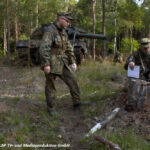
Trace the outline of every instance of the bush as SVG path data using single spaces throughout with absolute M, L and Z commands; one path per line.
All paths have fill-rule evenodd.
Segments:
M 0 57 L 3 56 L 4 56 L 4 51 L 2 50 L 0 50 Z
M 131 44 L 132 44 L 132 50 L 135 51 L 139 48 L 139 42 L 133 38 L 132 39 L 132 43 L 131 43 L 130 38 L 123 38 L 121 42 L 121 48 L 120 49 L 122 53 L 130 53 Z
M 19 38 L 19 40 L 28 40 L 28 38 L 26 34 L 21 34 Z

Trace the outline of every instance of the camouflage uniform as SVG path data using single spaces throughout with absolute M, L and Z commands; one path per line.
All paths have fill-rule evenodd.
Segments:
M 142 81 L 148 79 L 148 74 L 150 71 L 150 55 L 146 55 L 139 49 L 138 51 L 134 52 L 133 53 L 131 56 L 129 56 L 124 66 L 127 71 L 128 67 L 128 66 L 130 62 L 134 62 L 136 64 L 134 65 L 140 66 L 140 79 L 137 79 L 129 78 L 128 85 L 128 100 L 126 105 L 126 109 L 131 110 L 139 110 L 143 109 L 144 102 L 146 98 L 147 88 L 147 86 L 143 86 L 143 82 L 147 82 L 146 81 Z M 144 40 L 146 39 L 147 41 L 147 38 L 145 38 L 141 39 L 146 43 L 141 43 L 142 47 L 146 47 L 150 46 L 147 44 L 150 43 L 150 40 L 149 42 L 145 42 Z M 143 46 L 142 44 L 146 44 L 144 45 Z M 142 80 L 140 80 L 141 78 Z
M 55 82 L 56 77 L 58 77 L 64 81 L 67 85 L 69 87 L 73 102 L 74 105 L 80 103 L 80 90 L 78 85 L 77 78 L 74 72 L 69 66 L 71 64 L 75 63 L 75 59 L 72 46 L 71 45 L 68 39 L 66 31 L 63 29 L 59 28 L 56 22 L 54 22 L 54 23 L 50 25 L 45 33 L 44 33 L 42 41 L 40 47 L 39 51 L 41 59 L 41 65 L 43 69 L 45 65 L 46 66 L 50 66 L 50 74 L 45 74 L 46 78 L 45 94 L 46 96 L 47 105 L 50 109 L 54 107 L 55 96 L 56 90 L 54 80 Z
M 140 78 L 142 79 L 146 79 L 145 75 L 149 70 L 150 72 L 150 55 L 145 55 L 141 52 L 140 48 L 138 51 L 134 52 L 133 53 L 131 56 L 129 56 L 126 62 L 124 68 L 125 66 L 126 71 L 128 68 L 128 66 L 131 61 L 135 62 L 135 66 L 136 65 L 140 66 Z

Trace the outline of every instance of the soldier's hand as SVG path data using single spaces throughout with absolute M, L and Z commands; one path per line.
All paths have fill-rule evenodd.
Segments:
M 51 73 L 50 72 L 50 66 L 45 66 L 44 68 L 44 72 L 47 74 Z
M 78 70 L 77 69 L 77 67 L 76 63 L 71 64 L 70 66 L 73 70 L 74 71 Z
M 134 62 L 130 62 L 129 65 L 130 69 L 133 70 L 135 65 L 135 63 Z

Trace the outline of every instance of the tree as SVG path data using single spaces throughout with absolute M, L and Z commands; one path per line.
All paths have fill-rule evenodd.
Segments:
M 92 0 L 92 5 L 93 19 L 93 34 L 95 34 L 95 10 L 96 0 Z M 95 39 L 93 39 L 93 58 L 95 62 Z
M 8 10 L 9 8 L 8 4 L 8 0 L 5 0 L 6 8 L 6 18 L 7 32 L 7 48 L 8 60 L 10 64 L 10 29 L 9 18 L 9 14 Z
M 135 2 L 131 0 L 127 0 L 125 4 L 124 2 L 124 5 L 119 6 L 119 18 L 118 25 L 120 26 L 120 30 L 123 29 L 126 33 L 126 35 L 129 35 L 131 42 L 131 46 L 130 50 L 132 54 L 132 45 L 133 29 L 136 29 L 137 30 L 142 28 L 143 24 L 142 20 L 143 14 L 143 12 L 141 8 L 139 7 L 138 6 Z
M 102 20 L 102 31 L 103 35 L 106 35 L 106 31 L 105 20 L 105 0 L 102 0 L 102 15 L 103 13 Z M 107 41 L 103 40 L 102 50 L 102 54 L 103 60 L 105 58 L 106 48 L 106 42 Z

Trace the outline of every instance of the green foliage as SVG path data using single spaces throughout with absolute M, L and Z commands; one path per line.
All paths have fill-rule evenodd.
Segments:
M 38 0 L 38 15 L 36 10 L 37 6 L 37 0 L 10 0 L 8 8 L 9 14 L 10 31 L 11 35 L 10 40 L 12 41 L 9 43 L 14 43 L 15 27 L 14 23 L 16 17 L 18 25 L 19 40 L 27 40 L 31 33 L 35 29 L 36 25 L 36 21 L 37 15 L 39 23 L 38 26 L 51 22 L 55 20 L 57 16 L 57 12 L 64 11 L 68 11 L 72 13 L 74 20 L 72 24 L 80 28 L 84 28 L 87 32 L 91 33 L 93 32 L 92 7 L 92 0 L 78 0 L 80 1 L 72 0 Z M 121 39 L 125 37 L 129 37 L 135 36 L 134 38 L 141 39 L 140 35 L 146 36 L 149 34 L 150 10 L 150 5 L 149 0 L 144 1 L 143 6 L 138 6 L 135 0 L 115 0 L 111 1 L 105 1 L 106 11 L 106 34 L 110 37 L 112 41 L 107 43 L 107 48 L 111 50 L 114 42 L 114 34 L 117 30 L 117 44 L 120 45 Z M 95 10 L 96 14 L 96 18 L 95 22 L 96 26 L 96 33 L 102 33 L 102 11 L 101 0 L 96 0 L 96 6 Z M 0 40 L 3 41 L 4 25 L 4 20 L 6 20 L 6 8 L 5 10 L 6 2 L 1 0 L 0 4 L 0 8 L 1 12 L 0 17 L 1 22 L 0 23 Z M 97 40 L 96 50 L 97 50 L 96 54 L 100 54 L 101 41 Z M 115 27 L 115 17 L 117 21 L 117 25 Z M 0 52 L 2 49 L 0 45 L 0 47 Z M 134 29 L 134 35 L 132 34 Z M 91 48 L 91 43 L 90 46 Z
M 124 150 L 132 150 L 136 149 L 145 150 L 149 150 L 149 146 L 147 142 L 141 139 L 141 137 L 135 135 L 132 129 L 128 129 L 123 132 L 119 131 L 119 130 L 115 132 L 111 132 L 107 133 L 107 134 L 103 132 L 104 133 L 100 133 L 103 137 L 113 142 L 114 143 L 118 144 L 121 149 Z M 109 150 L 109 148 L 104 145 L 94 141 L 93 145 L 92 143 L 89 149 L 96 150 Z
M 0 144 L 4 144 L 5 143 L 5 139 L 3 135 L 1 133 L 0 136 Z
M 0 50 L 0 56 L 4 56 L 4 51 L 2 50 Z
M 138 41 L 133 38 L 132 39 L 132 44 L 131 41 L 129 38 L 123 38 L 121 42 L 121 48 L 120 49 L 122 53 L 129 53 L 131 48 L 131 43 L 132 45 L 132 50 L 134 51 L 138 50 L 139 46 L 140 45 Z
M 19 40 L 28 40 L 29 38 L 29 36 L 28 38 L 26 34 L 21 34 L 19 38 Z
M 142 27 L 143 25 L 142 21 L 143 13 L 142 9 L 139 7 L 138 6 L 134 1 L 130 0 L 128 1 L 124 4 L 119 7 L 119 15 L 120 21 L 118 23 L 121 25 L 119 26 L 126 27 L 129 29 L 132 29 L 134 27 L 138 29 Z
M 18 102 L 20 99 L 20 97 L 14 97 L 12 100 L 16 102 Z
M 82 68 L 79 68 L 79 71 L 77 72 L 80 86 L 81 86 L 82 92 L 82 96 L 86 95 L 88 96 L 83 98 L 87 100 L 98 101 L 103 99 L 106 97 L 115 95 L 117 92 L 117 91 L 121 89 L 119 86 L 118 89 L 115 85 L 111 85 L 110 87 L 110 83 L 112 75 L 117 73 L 121 75 L 121 74 L 124 75 L 125 73 L 124 69 L 123 69 L 122 65 L 110 63 L 108 62 L 103 62 L 103 64 L 100 64 L 100 62 L 87 61 L 89 62 L 84 62 L 84 64 L 82 64 Z M 92 94 L 92 99 L 90 95 L 91 94 L 95 92 L 97 93 L 93 95 Z M 117 81 L 118 83 L 121 81 Z

